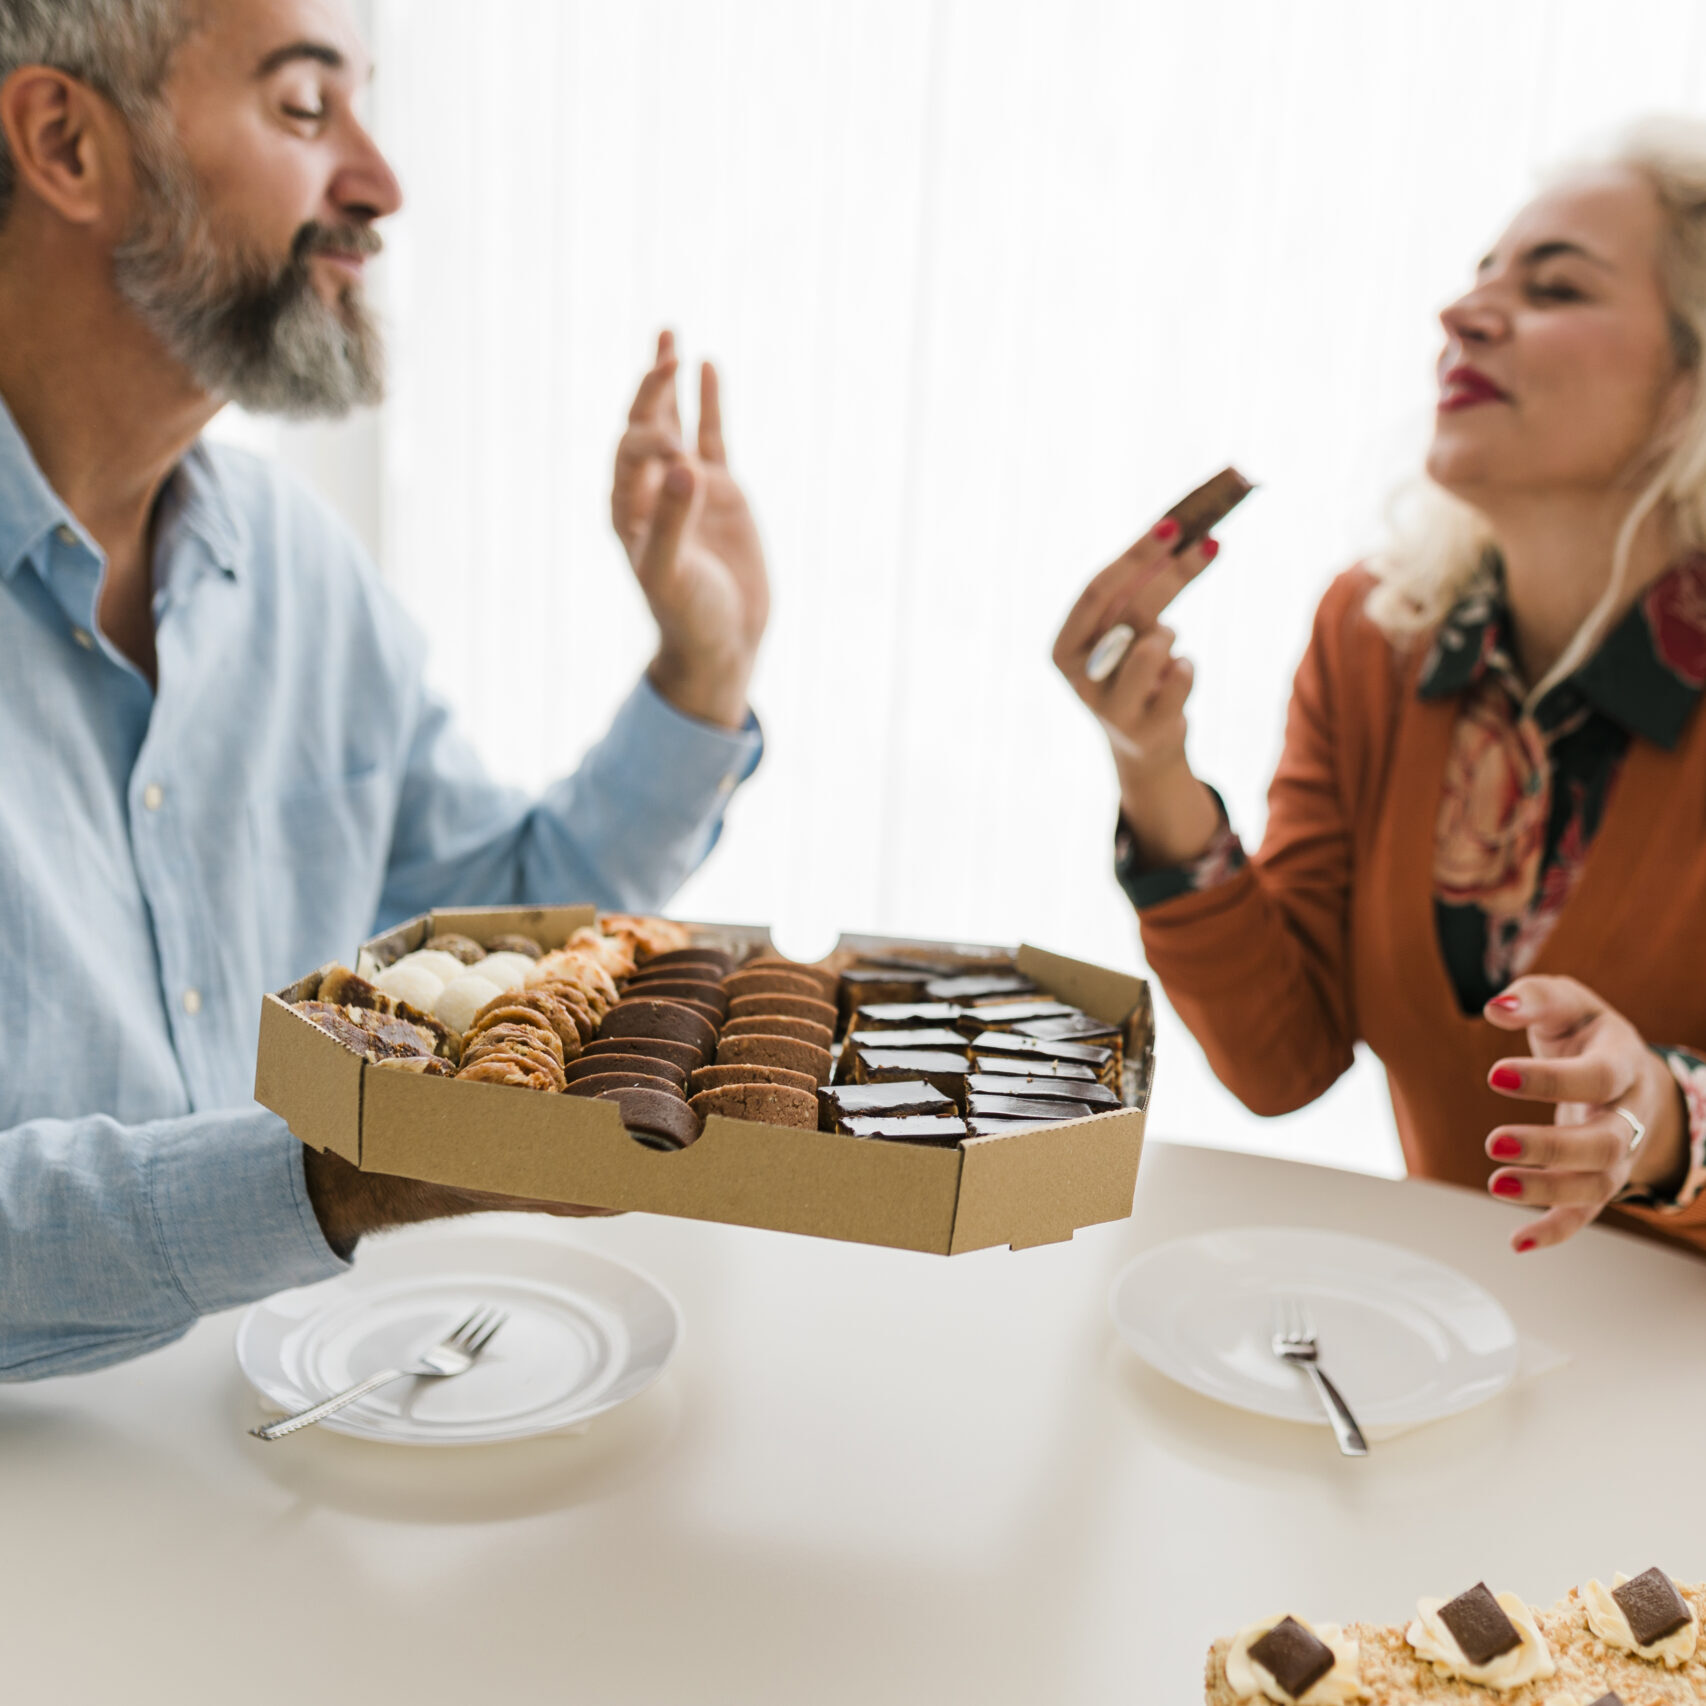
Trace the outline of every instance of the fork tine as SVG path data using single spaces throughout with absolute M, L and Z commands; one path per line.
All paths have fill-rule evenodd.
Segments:
M 482 1352 L 509 1318 L 507 1312 L 497 1312 L 482 1334 L 467 1347 L 468 1354 L 477 1356 Z
M 448 1342 L 466 1352 L 470 1343 L 483 1329 L 492 1312 L 484 1306 L 476 1309 L 458 1329 Z
M 1316 1332 L 1313 1316 L 1306 1302 L 1299 1299 L 1296 1305 L 1298 1316 L 1298 1324 L 1300 1336 L 1309 1340 L 1314 1340 Z
M 456 1343 L 464 1333 L 468 1331 L 483 1311 L 477 1307 L 455 1328 L 441 1342 L 451 1344 Z

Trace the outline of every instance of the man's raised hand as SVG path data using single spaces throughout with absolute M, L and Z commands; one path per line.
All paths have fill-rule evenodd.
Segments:
M 676 399 L 677 359 L 671 332 L 659 336 L 656 361 L 639 386 L 616 457 L 611 517 L 659 627 L 660 646 L 648 672 L 654 687 L 678 709 L 701 720 L 731 728 L 743 727 L 747 716 L 747 689 L 769 615 L 769 587 L 761 542 L 745 498 L 728 469 L 723 438 L 718 375 L 709 362 L 702 367 L 697 442 L 692 449 L 686 443 Z

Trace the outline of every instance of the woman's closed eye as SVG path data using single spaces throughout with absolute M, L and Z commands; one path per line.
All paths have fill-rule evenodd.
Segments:
M 1572 283 L 1562 280 L 1531 281 L 1527 287 L 1527 294 L 1531 300 L 1546 302 L 1574 302 L 1586 300 L 1586 293 Z

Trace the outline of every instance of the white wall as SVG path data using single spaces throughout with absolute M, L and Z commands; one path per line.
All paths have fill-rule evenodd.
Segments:
M 776 588 L 775 621 L 754 695 L 770 739 L 765 769 L 736 803 L 722 848 L 678 902 L 687 915 L 768 919 L 801 952 L 845 926 L 1042 944 L 1135 969 L 1137 932 L 1109 871 L 1114 788 L 1096 732 L 1047 663 L 1051 633 L 1082 581 L 1195 480 L 1235 460 L 1263 489 L 1224 530 L 1225 553 L 1175 611 L 1198 672 L 1191 751 L 1254 842 L 1290 679 L 1321 586 L 1375 538 L 1383 494 L 1414 463 L 1429 421 L 1435 310 L 1460 286 L 1541 163 L 1638 111 L 1702 105 L 1706 9 L 1675 0 L 1612 8 L 1585 0 L 1199 0 L 1195 3 L 729 0 L 379 0 L 377 122 L 410 194 L 386 270 L 398 379 L 385 423 L 380 538 L 394 584 L 448 636 L 433 665 L 498 770 L 533 785 L 575 762 L 644 663 L 650 626 L 605 523 L 609 452 L 660 323 L 725 364 L 731 451 L 765 526 Z M 1378 1069 L 1363 1067 L 1321 1105 L 1284 1121 L 1259 1122 L 1224 1095 L 1169 1015 L 1154 1120 L 1158 1132 L 1396 1170 L 1395 1144 Z M 359 514 L 371 497 L 371 463 L 327 452 Z

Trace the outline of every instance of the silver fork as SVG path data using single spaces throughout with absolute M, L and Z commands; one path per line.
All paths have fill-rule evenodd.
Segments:
M 272 1442 L 320 1421 L 388 1383 L 405 1377 L 444 1378 L 462 1374 L 469 1370 L 508 1319 L 507 1313 L 491 1309 L 476 1309 L 442 1341 L 422 1353 L 414 1365 L 381 1371 L 337 1394 L 302 1411 L 249 1430 L 253 1437 Z
M 1281 1360 L 1302 1368 L 1309 1376 L 1317 1394 L 1326 1410 L 1342 1454 L 1351 1457 L 1362 1457 L 1368 1454 L 1368 1445 L 1345 1400 L 1318 1364 L 1318 1342 L 1313 1322 L 1306 1307 L 1294 1298 L 1282 1296 L 1274 1298 L 1273 1354 Z

